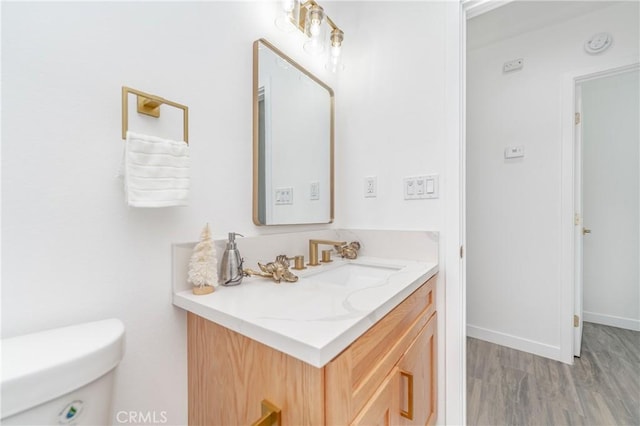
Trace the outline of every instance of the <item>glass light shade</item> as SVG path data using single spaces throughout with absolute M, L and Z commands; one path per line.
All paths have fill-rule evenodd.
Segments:
M 325 69 L 335 73 L 344 70 L 344 64 L 342 63 L 341 56 L 339 50 L 332 47 L 331 50 L 328 61 L 325 65 Z
M 325 50 L 324 42 L 320 39 L 314 36 L 304 43 L 303 48 L 306 52 L 315 55 L 321 54 Z
M 325 15 L 322 7 L 318 5 L 313 5 L 308 8 L 305 23 L 305 32 L 311 37 L 315 37 L 320 35 L 321 30 Z
M 282 31 L 287 32 L 293 32 L 296 28 L 294 22 L 294 14 L 295 4 L 297 0 L 282 0 L 281 5 L 281 10 L 278 16 L 275 21 L 276 27 Z
M 344 34 L 342 30 L 335 28 L 332 32 L 330 38 L 331 45 L 329 53 L 329 58 L 327 63 L 325 66 L 326 69 L 332 72 L 337 72 L 343 70 L 344 66 L 341 61 L 341 57 L 342 43 L 344 38 Z
M 305 42 L 303 47 L 306 52 L 313 54 L 319 54 L 324 51 L 325 37 L 324 12 L 323 8 L 317 5 L 312 5 L 307 11 L 305 22 L 305 33 L 309 36 L 309 40 Z

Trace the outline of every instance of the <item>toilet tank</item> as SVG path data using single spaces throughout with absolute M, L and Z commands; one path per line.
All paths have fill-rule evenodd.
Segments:
M 85 425 L 112 425 L 113 371 L 124 355 L 124 325 L 119 319 L 109 319 L 2 339 L 1 404 L 1 425 L 53 425 L 62 424 Z

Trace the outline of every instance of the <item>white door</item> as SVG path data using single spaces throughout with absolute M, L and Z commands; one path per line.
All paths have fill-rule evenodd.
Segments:
M 582 258 L 582 311 L 580 326 L 583 320 L 633 329 L 640 321 L 640 287 L 639 283 L 640 245 L 640 208 L 640 152 L 639 148 L 640 132 L 640 74 L 636 70 L 602 77 L 580 83 L 582 113 L 581 118 L 581 163 L 582 187 L 582 226 L 575 227 L 588 233 L 575 237 L 581 238 Z M 579 356 L 579 344 L 575 351 Z

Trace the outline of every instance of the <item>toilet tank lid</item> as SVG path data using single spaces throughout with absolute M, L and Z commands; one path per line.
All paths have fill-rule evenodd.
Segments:
M 115 368 L 124 355 L 124 325 L 118 318 L 98 321 L 43 331 L 2 340 L 2 360 L 1 391 L 2 397 L 1 418 L 6 418 L 79 388 L 95 380 Z

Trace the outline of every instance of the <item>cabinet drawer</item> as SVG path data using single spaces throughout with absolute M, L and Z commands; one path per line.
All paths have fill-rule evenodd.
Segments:
M 348 424 L 372 396 L 421 330 L 435 311 L 435 297 L 437 275 L 429 280 L 383 318 L 325 367 L 327 424 Z

